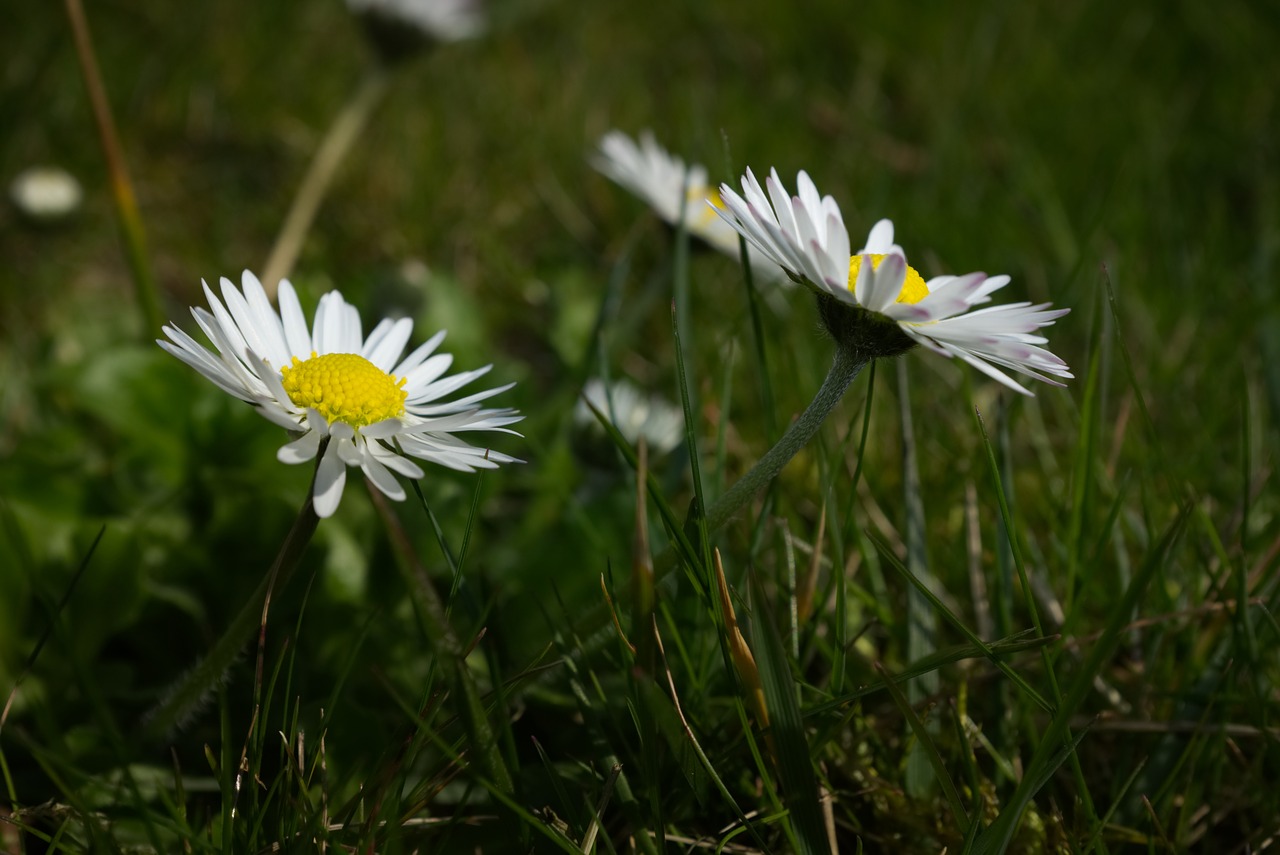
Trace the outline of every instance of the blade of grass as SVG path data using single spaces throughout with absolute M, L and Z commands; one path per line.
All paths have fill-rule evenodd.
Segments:
M 283 590 L 290 580 L 319 522 L 313 506 L 315 472 L 305 500 L 268 573 L 205 658 L 168 690 L 163 698 L 143 719 L 142 737 L 152 741 L 162 739 L 197 711 L 209 692 L 223 684 L 231 666 L 262 621 L 265 608 L 273 590 Z M 323 446 L 317 456 L 317 465 L 323 454 Z
M 0 734 L 2 734 L 12 706 L 24 681 L 29 674 L 40 654 L 55 630 L 57 617 L 64 611 L 74 591 L 87 569 L 106 531 L 105 523 L 98 531 L 83 557 L 57 604 L 53 607 L 49 623 L 37 641 L 14 682 L 0 715 Z
M 979 855 L 994 855 L 1005 852 L 1016 830 L 1023 811 L 1034 795 L 1063 762 L 1072 756 L 1085 731 L 1071 736 L 1069 722 L 1093 687 L 1093 682 L 1116 647 L 1120 635 L 1155 574 L 1161 568 L 1173 545 L 1181 536 L 1191 512 L 1190 505 L 1184 505 L 1135 575 L 1127 589 L 1109 611 L 1106 627 L 1073 678 L 1026 769 L 1023 779 L 999 816 L 978 839 L 973 851 Z
M 1058 637 L 1020 639 L 1016 637 L 994 642 L 984 648 L 970 645 L 959 645 L 941 650 L 921 661 L 911 663 L 891 677 L 896 680 L 908 681 L 951 664 L 967 660 L 983 658 L 990 660 L 992 656 L 1001 657 L 1011 654 L 1035 650 L 1043 646 L 1058 641 Z M 808 711 L 810 715 L 818 715 L 838 710 L 856 700 L 867 696 L 879 690 L 878 683 L 873 683 L 853 691 L 842 694 L 822 703 L 813 705 Z
M 1020 675 L 998 656 L 993 648 L 981 639 L 931 590 L 911 573 L 893 553 L 888 545 L 873 537 L 872 541 L 881 557 L 896 571 L 910 582 L 914 587 L 955 629 L 961 633 L 976 647 L 1007 677 L 1029 698 L 1038 706 L 1047 712 L 1054 713 L 1054 707 Z M 1046 638 L 1042 633 L 1036 633 L 1042 639 Z
M 776 745 L 781 794 L 790 813 L 789 827 L 793 833 L 796 850 L 803 855 L 821 855 L 830 851 L 803 719 L 797 696 L 797 688 L 785 646 L 756 586 L 752 584 L 752 636 L 773 738 Z
M 352 96 L 338 112 L 316 151 L 288 211 L 263 268 L 261 282 L 269 297 L 274 299 L 281 279 L 289 276 L 326 193 L 340 165 L 366 126 L 374 110 L 387 91 L 390 75 L 382 65 L 373 62 L 369 67 Z
M 76 50 L 111 182 L 111 191 L 135 288 L 135 294 L 143 319 L 143 340 L 148 343 L 159 333 L 163 322 L 156 285 L 148 255 L 144 227 L 100 70 L 96 58 L 87 19 L 80 0 L 65 0 L 65 6 L 74 39 Z
M 897 360 L 899 414 L 901 430 L 904 503 L 906 516 L 904 528 L 907 569 L 917 583 L 907 590 L 906 648 L 908 660 L 913 661 L 935 653 L 937 642 L 937 616 L 930 603 L 939 597 L 926 598 L 919 591 L 924 588 L 935 590 L 939 584 L 930 571 L 927 552 L 923 500 L 912 418 L 908 375 L 905 360 Z M 916 799 L 928 796 L 932 777 L 930 767 L 934 760 L 923 753 L 933 746 L 918 736 L 908 756 L 904 782 L 907 793 Z M 910 705 L 914 705 L 937 692 L 940 683 L 935 670 L 908 684 L 906 698 Z M 927 727 L 936 732 L 936 722 Z M 914 730 L 915 723 L 908 719 Z
M 946 769 L 945 763 L 933 739 L 929 728 L 916 712 L 913 704 L 898 686 L 881 663 L 875 662 L 874 667 L 893 701 L 906 720 L 918 746 L 941 787 L 957 825 L 963 835 L 968 835 L 970 819 L 957 790 Z M 913 681 L 907 685 L 917 685 L 919 681 Z
M 462 703 L 461 715 L 471 744 L 472 754 L 480 758 L 481 766 L 493 785 L 508 793 L 514 791 L 514 784 L 489 720 L 488 714 L 465 658 L 466 652 L 453 629 L 434 584 L 418 559 L 407 533 L 388 501 L 378 489 L 371 487 L 368 492 L 384 524 L 411 594 L 419 602 L 418 614 L 424 622 L 423 628 L 441 659 L 447 679 Z M 438 524 L 414 480 L 415 489 L 439 539 L 441 550 L 452 568 L 456 567 Z
M 980 412 L 974 409 L 994 484 L 1002 521 L 1007 534 L 1006 538 L 1023 591 L 1028 612 L 1039 636 L 1045 635 L 1033 592 L 1022 555 L 1020 541 L 1004 486 L 1004 481 L 993 448 Z M 1096 823 L 1097 817 L 1079 758 L 1073 751 L 1069 755 L 1079 798 L 1088 823 Z M 1048 648 L 1041 648 L 1045 675 L 1048 680 L 1053 701 L 1061 713 L 1062 696 L 1054 666 L 1054 658 Z M 1106 852 L 1105 842 L 1099 839 L 1098 846 L 1101 852 Z M 1064 737 L 1069 738 L 1069 723 L 1064 723 Z

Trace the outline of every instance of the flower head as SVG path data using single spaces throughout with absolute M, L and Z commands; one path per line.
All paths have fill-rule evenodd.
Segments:
M 788 275 L 818 292 L 823 301 L 823 319 L 836 337 L 851 341 L 870 357 L 895 355 L 918 343 L 943 356 L 956 357 L 1020 393 L 1032 394 L 1002 371 L 1002 367 L 1057 386 L 1064 385 L 1053 378 L 1072 378 L 1067 364 L 1042 346 L 1048 339 L 1035 333 L 1071 310 L 1049 308 L 1050 304 L 1013 303 L 972 310 L 990 300 L 993 293 L 1009 283 L 1009 276 L 978 273 L 925 279 L 907 263 L 902 247 L 895 243 L 893 224 L 885 218 L 874 225 L 864 246 L 854 254 L 838 205 L 831 196 L 820 197 L 812 180 L 802 170 L 797 177 L 798 195 L 790 195 L 773 169 L 764 190 L 749 169 L 742 181 L 742 196 L 723 184 L 719 190 L 724 205 L 715 211 L 763 254 L 781 266 Z
M 314 500 L 317 516 L 328 517 L 337 509 L 345 483 L 347 466 L 358 466 L 379 490 L 393 500 L 403 500 L 406 492 L 391 473 L 421 479 L 425 473 L 410 457 L 462 471 L 498 467 L 517 458 L 465 443 L 454 434 L 490 429 L 514 434 L 505 427 L 522 419 L 513 409 L 485 409 L 476 405 L 514 384 L 477 392 L 450 402 L 442 399 L 486 373 L 491 366 L 447 376 L 453 356 L 435 352 L 446 334 L 442 331 L 401 359 L 413 327 L 411 319 L 384 319 L 365 337 L 358 311 L 333 290 L 321 298 L 310 330 L 290 282 L 281 281 L 278 294 L 280 312 L 273 309 L 257 277 L 245 270 L 239 290 L 226 278 L 221 279 L 222 302 L 203 284 L 210 309 L 192 308 L 194 319 L 215 346 L 212 352 L 174 325 L 162 327 L 167 339 L 157 344 L 192 367 L 228 394 L 254 405 L 264 417 L 298 435 L 278 451 L 279 461 L 293 464 L 314 460 L 327 439 L 317 472 Z
M 666 400 L 646 393 L 626 380 L 616 379 L 607 385 L 601 378 L 591 378 L 585 384 L 574 413 L 574 421 L 579 424 L 598 428 L 599 424 L 592 408 L 606 416 L 627 441 L 636 445 L 642 436 L 655 457 L 664 455 L 678 446 L 684 437 L 684 419 L 682 410 Z
M 366 28 L 368 35 L 385 58 L 392 61 L 404 58 L 432 43 L 460 41 L 478 36 L 485 29 L 485 18 L 481 0 L 346 0 L 348 9 L 359 17 Z
M 644 201 L 664 221 L 674 227 L 683 223 L 686 232 L 734 259 L 740 256 L 738 236 L 732 227 L 715 214 L 722 204 L 719 192 L 707 183 L 707 170 L 700 164 L 685 162 L 659 145 L 650 131 L 641 132 L 638 144 L 622 132 L 614 130 L 604 136 L 592 161 L 594 168 Z M 783 271 L 749 245 L 748 252 L 753 271 L 771 280 L 785 280 Z
M 74 176 L 62 168 L 54 166 L 36 166 L 22 171 L 11 182 L 9 190 L 12 202 L 24 216 L 35 222 L 50 223 L 66 218 L 78 208 L 83 198 L 83 192 L 80 184 Z

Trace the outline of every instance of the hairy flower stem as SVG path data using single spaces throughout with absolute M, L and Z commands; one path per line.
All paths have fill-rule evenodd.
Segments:
M 305 500 L 270 569 L 207 656 L 165 693 L 161 701 L 145 718 L 145 736 L 149 739 L 164 739 L 199 709 L 214 689 L 225 681 L 230 668 L 257 627 L 260 645 L 264 640 L 267 613 L 273 592 L 284 589 L 295 572 L 319 522 L 313 503 L 315 473 Z M 256 678 L 261 681 L 261 651 L 256 667 Z M 317 470 L 324 451 L 323 445 L 317 455 Z
M 811 403 L 770 450 L 737 482 L 708 509 L 705 516 L 707 534 L 712 535 L 725 526 L 762 489 L 767 485 L 804 446 L 808 444 L 843 396 L 848 387 L 871 359 L 864 350 L 837 342 L 835 356 L 831 368 Z M 677 552 L 670 546 L 654 560 L 655 578 L 661 578 L 677 565 Z
M 719 530 L 747 504 L 758 491 L 764 488 L 813 437 L 868 361 L 865 357 L 846 347 L 838 346 L 832 366 L 811 403 L 791 425 L 775 445 L 737 482 L 712 505 L 705 515 L 708 533 Z

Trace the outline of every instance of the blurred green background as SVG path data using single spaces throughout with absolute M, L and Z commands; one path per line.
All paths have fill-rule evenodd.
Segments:
M 1185 489 L 1216 524 L 1227 555 L 1273 574 L 1277 502 L 1270 478 L 1280 406 L 1280 151 L 1280 5 L 1265 2 L 1071 3 L 574 3 L 531 0 L 497 5 L 485 37 L 436 49 L 404 66 L 326 199 L 292 276 L 308 307 L 335 286 L 361 308 L 368 328 L 383 313 L 413 316 L 417 342 L 443 327 L 458 370 L 494 363 L 483 383 L 519 383 L 498 401 L 524 411 L 523 434 L 495 445 L 530 462 L 483 476 L 459 608 L 464 628 L 485 626 L 497 659 L 518 670 L 551 640 L 562 600 L 571 615 L 598 603 L 600 573 L 627 567 L 633 487 L 606 444 L 569 423 L 579 388 L 601 361 L 667 400 L 678 401 L 670 325 L 671 237 L 638 201 L 591 170 L 587 160 L 603 132 L 652 130 L 671 151 L 707 165 L 714 181 L 776 166 L 788 184 L 801 168 L 839 202 L 854 238 L 885 216 L 924 275 L 982 270 L 1014 277 L 1001 296 L 1073 307 L 1048 335 L 1080 379 L 1064 391 L 1038 386 L 1011 434 L 1020 516 L 1053 566 L 1066 520 L 1091 340 L 1100 340 L 1096 464 L 1103 482 L 1134 482 L 1087 509 L 1094 523 L 1118 514 L 1134 552 L 1148 545 Z M 22 801 L 56 798 L 50 767 L 95 774 L 118 764 L 104 730 L 125 730 L 210 643 L 263 573 L 305 492 L 309 472 L 275 463 L 280 432 L 145 341 L 117 231 L 102 157 L 61 3 L 28 4 L 0 33 L 0 181 L 33 164 L 57 163 L 81 179 L 87 198 L 70 221 L 37 226 L 9 205 L 0 210 L 0 681 L 6 695 L 100 526 L 107 533 L 10 715 L 8 761 Z M 131 170 L 168 319 L 193 332 L 187 306 L 204 304 L 199 282 L 260 268 L 313 150 L 374 56 L 342 3 L 171 2 L 88 2 L 96 49 Z M 427 667 L 376 520 L 354 478 L 337 517 L 323 524 L 310 556 L 318 569 L 296 645 L 306 653 L 295 687 L 312 707 L 323 704 L 361 632 L 368 632 L 329 737 L 336 773 L 364 774 L 385 748 L 367 736 L 389 716 L 386 685 L 413 686 Z M 721 483 L 750 464 L 769 441 L 754 365 L 748 308 L 736 263 L 707 252 L 691 259 L 694 376 L 708 452 L 726 421 Z M 979 482 L 984 520 L 995 516 L 962 368 L 924 353 L 907 355 L 936 574 L 964 580 L 961 508 L 967 483 Z M 830 360 L 806 294 L 767 295 L 764 323 L 780 423 L 803 408 Z M 892 372 L 881 372 L 863 481 L 892 521 L 902 516 Z M 448 537 L 462 539 L 478 479 L 432 470 L 422 486 Z M 814 461 L 800 460 L 784 475 L 779 507 L 806 529 L 816 517 Z M 1158 609 L 1176 610 L 1207 583 L 1194 560 L 1163 578 Z M 689 498 L 686 458 L 680 452 L 658 466 L 678 510 Z M 212 715 L 194 722 L 180 752 L 191 769 L 219 726 Z M 1145 677 L 1176 693 L 1179 641 L 1171 640 Z M 831 445 L 859 421 L 865 382 L 828 427 Z M 1086 577 L 1103 599 L 1120 584 L 1110 550 Z M 431 533 L 408 508 L 422 552 L 444 574 Z M 994 413 L 995 384 L 972 377 L 973 402 Z M 297 618 L 301 584 L 278 607 L 282 628 Z M 1248 530 L 1239 529 L 1242 495 L 1254 496 Z

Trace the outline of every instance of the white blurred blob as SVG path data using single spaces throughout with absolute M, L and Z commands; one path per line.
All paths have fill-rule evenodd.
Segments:
M 36 166 L 24 170 L 15 177 L 9 187 L 10 199 L 23 215 L 38 222 L 53 222 L 65 218 L 74 212 L 82 202 L 83 193 L 79 182 L 66 170 L 52 166 Z
M 481 0 L 346 0 L 347 8 L 362 20 L 372 40 L 387 58 L 394 60 L 403 58 L 433 42 L 454 42 L 476 37 L 484 31 L 486 22 Z
M 650 452 L 657 457 L 672 451 L 683 440 L 684 428 L 683 414 L 679 408 L 660 398 L 646 394 L 626 380 L 614 380 L 608 388 L 600 378 L 591 378 L 586 384 L 575 409 L 574 420 L 578 425 L 599 427 L 598 420 L 588 407 L 587 401 L 609 419 L 628 442 L 635 446 L 641 436 L 645 436 Z

